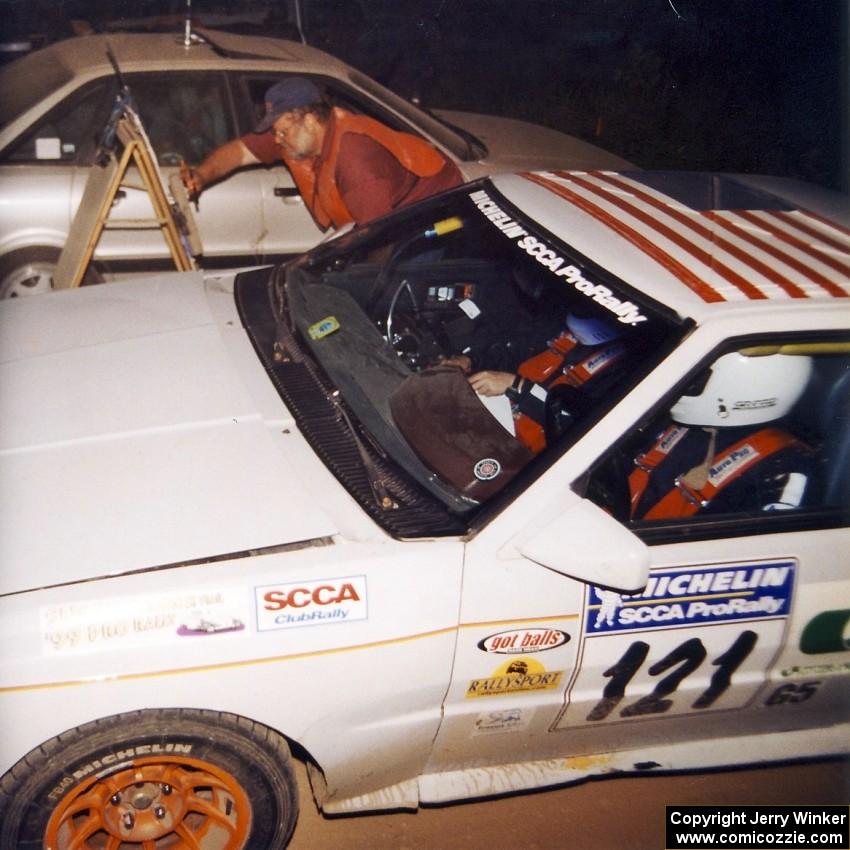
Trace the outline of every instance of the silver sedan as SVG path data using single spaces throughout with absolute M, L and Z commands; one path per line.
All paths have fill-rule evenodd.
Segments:
M 0 71 L 0 298 L 50 289 L 53 272 L 84 189 L 121 80 L 128 85 L 166 178 L 183 160 L 195 164 L 223 142 L 252 128 L 269 86 L 288 74 L 308 75 L 321 83 L 336 103 L 427 139 L 456 162 L 467 180 L 496 172 L 553 168 L 628 168 L 620 158 L 575 138 L 544 127 L 510 119 L 464 113 L 432 114 L 401 98 L 363 74 L 326 53 L 295 42 L 203 30 L 190 44 L 181 35 L 162 33 L 118 33 L 68 39 L 23 58 Z M 243 265 L 303 252 L 323 236 L 306 209 L 285 166 L 245 169 L 205 193 L 195 216 L 204 248 L 204 267 Z M 170 267 L 169 252 L 159 230 L 108 228 L 100 240 L 85 282 L 94 282 L 122 274 Z M 152 215 L 147 193 L 131 179 L 118 193 L 111 217 L 139 221 Z

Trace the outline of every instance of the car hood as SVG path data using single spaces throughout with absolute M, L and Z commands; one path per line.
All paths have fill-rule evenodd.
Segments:
M 271 389 L 236 315 L 232 296 L 206 283 L 200 274 L 187 273 L 0 302 L 0 485 L 2 489 L 0 594 L 191 561 L 203 560 L 325 537 L 336 530 L 286 461 L 284 439 L 295 430 L 287 411 Z
M 624 159 L 601 148 L 564 133 L 538 125 L 518 120 L 474 113 L 434 110 L 436 115 L 451 124 L 471 133 L 487 146 L 488 154 L 483 162 L 486 166 L 494 166 L 499 171 L 547 170 L 559 169 L 580 170 L 600 169 L 623 170 L 635 170 L 635 166 Z

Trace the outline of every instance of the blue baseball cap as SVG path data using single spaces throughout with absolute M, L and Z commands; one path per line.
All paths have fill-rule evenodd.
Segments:
M 265 95 L 265 115 L 255 128 L 255 132 L 263 133 L 269 130 L 277 119 L 283 114 L 292 110 L 313 105 L 322 100 L 322 94 L 319 88 L 309 79 L 302 77 L 289 77 L 269 87 Z

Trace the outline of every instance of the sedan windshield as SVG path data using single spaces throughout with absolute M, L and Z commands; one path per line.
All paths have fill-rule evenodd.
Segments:
M 539 468 L 593 425 L 666 354 L 685 330 L 670 314 L 538 227 L 532 218 L 513 206 L 488 182 L 470 185 L 328 242 L 278 272 L 275 287 L 279 324 L 277 344 L 284 357 L 308 358 L 340 409 L 338 417 L 371 449 L 454 513 L 465 515 L 510 489 L 511 483 L 523 469 Z M 392 494 L 380 496 L 393 504 Z

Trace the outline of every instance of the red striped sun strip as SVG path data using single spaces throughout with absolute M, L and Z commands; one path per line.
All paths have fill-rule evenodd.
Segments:
M 526 172 L 525 178 L 540 185 L 572 203 L 608 226 L 662 265 L 707 302 L 724 301 L 723 297 L 684 265 L 651 241 L 619 219 L 562 185 L 539 175 Z
M 638 184 L 612 174 L 593 172 L 590 176 L 556 171 L 555 176 L 576 185 L 576 190 L 542 175 L 524 174 L 526 178 L 567 200 L 615 231 L 660 264 L 707 303 L 728 300 L 722 292 L 650 238 L 587 196 L 591 195 L 622 211 L 634 221 L 665 239 L 706 267 L 746 298 L 756 300 L 769 299 L 770 293 L 722 260 L 715 252 L 725 252 L 726 258 L 748 268 L 791 298 L 807 298 L 811 293 L 803 285 L 813 286 L 834 297 L 850 297 L 850 286 L 843 287 L 809 264 L 777 246 L 777 240 L 850 278 L 850 267 L 799 237 L 788 232 L 789 228 L 816 239 L 819 244 L 842 251 L 849 249 L 841 240 L 844 230 L 811 215 L 812 219 L 832 228 L 839 238 L 834 240 L 788 213 L 770 213 L 783 221 L 785 228 L 742 211 L 731 213 L 756 226 L 757 232 L 746 229 L 716 212 L 703 212 L 705 218 L 742 241 L 779 261 L 786 269 L 774 268 L 699 219 L 657 198 Z M 699 245 L 694 238 L 708 241 L 714 250 L 710 251 Z M 661 214 L 678 227 L 662 222 L 657 213 Z M 770 233 L 771 239 L 758 234 Z

